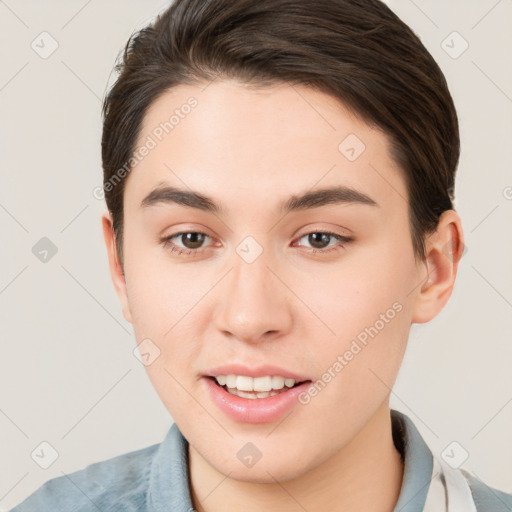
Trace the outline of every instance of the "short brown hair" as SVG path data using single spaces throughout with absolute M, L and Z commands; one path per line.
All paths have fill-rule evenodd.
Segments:
M 102 156 L 106 205 L 112 215 L 117 248 L 122 264 L 123 194 L 126 177 L 112 187 L 112 180 L 131 158 L 147 108 L 163 93 L 181 84 L 199 84 L 219 78 L 235 79 L 246 84 L 265 86 L 279 83 L 302 84 L 332 95 L 369 125 L 378 127 L 389 137 L 391 156 L 403 173 L 408 193 L 410 231 L 416 260 L 425 260 L 425 236 L 436 229 L 440 215 L 453 207 L 455 174 L 460 152 L 457 114 L 444 76 L 438 65 L 413 31 L 379 0 L 176 0 L 150 24 L 130 37 L 115 68 L 120 74 L 106 96 L 103 105 Z

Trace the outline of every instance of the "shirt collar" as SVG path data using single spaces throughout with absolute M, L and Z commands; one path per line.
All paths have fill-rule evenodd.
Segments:
M 193 510 L 189 484 L 188 465 L 188 442 L 183 436 L 176 423 L 173 423 L 156 453 L 151 466 L 149 486 L 147 498 L 147 507 L 149 512 L 189 512 Z M 432 476 L 433 462 L 432 454 L 419 432 L 409 417 L 399 411 L 391 409 L 393 440 L 404 461 L 404 474 L 400 494 L 393 512 L 417 512 L 423 510 Z
M 393 512 L 416 512 L 423 511 L 432 477 L 433 463 L 432 453 L 412 421 L 407 415 L 391 408 L 392 429 L 395 446 L 401 454 L 404 462 L 404 472 L 400 494 Z

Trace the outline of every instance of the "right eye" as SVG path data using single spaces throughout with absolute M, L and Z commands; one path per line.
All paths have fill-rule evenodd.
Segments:
M 206 249 L 201 246 L 206 238 L 212 238 L 204 233 L 192 231 L 182 231 L 165 237 L 161 241 L 164 247 L 168 249 L 172 252 L 176 252 L 180 255 L 187 255 L 198 254 L 204 251 Z M 176 238 L 181 241 L 183 245 L 179 245 L 171 240 Z

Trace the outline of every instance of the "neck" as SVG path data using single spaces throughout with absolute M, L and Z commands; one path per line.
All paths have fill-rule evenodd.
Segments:
M 399 453 L 393 444 L 391 419 L 388 403 L 384 403 L 364 427 L 350 442 L 320 465 L 297 478 L 283 482 L 264 484 L 238 481 L 221 474 L 210 465 L 194 450 L 189 447 L 189 458 L 191 493 L 194 508 L 199 512 L 229 512 L 241 510 L 245 512 L 259 512 L 269 510 L 279 510 L 283 512 L 302 510 L 313 512 L 329 510 L 335 511 L 356 512 L 363 510 L 378 512 L 393 512 L 400 493 L 403 475 L 403 464 Z

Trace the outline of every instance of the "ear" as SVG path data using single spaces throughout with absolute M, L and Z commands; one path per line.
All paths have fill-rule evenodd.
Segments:
M 424 263 L 426 273 L 421 288 L 417 290 L 413 311 L 412 323 L 424 323 L 433 319 L 444 307 L 452 293 L 460 260 L 465 251 L 464 238 L 460 216 L 453 210 L 447 210 L 441 215 L 435 232 L 429 236 L 426 242 L 426 249 L 427 257 Z
M 132 316 L 130 310 L 126 287 L 125 277 L 123 269 L 119 259 L 114 233 L 113 222 L 110 212 L 105 212 L 102 216 L 102 223 L 104 238 L 108 256 L 110 273 L 117 294 L 121 304 L 124 317 L 128 322 L 132 323 Z

